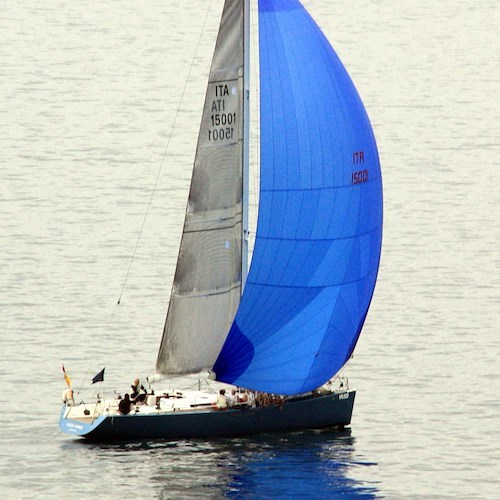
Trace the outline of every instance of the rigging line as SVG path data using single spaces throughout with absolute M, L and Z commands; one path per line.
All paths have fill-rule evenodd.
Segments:
M 49 440 L 53 440 L 59 437 L 63 432 L 61 429 L 59 432 L 52 436 Z
M 190 64 L 188 74 L 186 78 L 184 87 L 182 91 L 179 103 L 174 115 L 174 119 L 169 134 L 164 152 L 149 199 L 145 214 L 141 226 L 132 255 L 129 264 L 120 293 L 116 306 L 120 304 L 128 279 L 131 269 L 140 241 L 145 224 L 147 219 L 158 182 L 168 151 L 172 137 L 177 121 L 187 88 L 198 53 L 202 37 L 206 27 L 207 21 L 212 5 L 212 0 L 210 0 L 196 46 L 193 57 Z
M 207 9 L 201 30 L 198 39 L 193 57 L 190 64 L 188 74 L 186 78 L 184 87 L 182 91 L 179 103 L 175 113 L 174 118 L 163 155 L 150 196 L 146 211 L 129 264 L 117 303 L 116 303 L 112 313 L 112 318 L 116 311 L 116 307 L 120 304 L 137 250 L 140 242 L 141 237 L 149 212 L 163 166 L 166 158 L 173 133 L 185 95 L 189 80 L 191 76 L 195 61 L 197 57 L 202 38 L 212 6 L 213 0 L 210 0 Z M 88 365 L 85 374 L 76 389 L 76 394 L 80 394 L 84 388 L 84 384 L 90 372 L 90 368 Z

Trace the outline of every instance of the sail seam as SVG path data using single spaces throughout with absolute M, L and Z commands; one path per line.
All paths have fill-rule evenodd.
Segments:
M 344 241 L 353 239 L 371 234 L 375 232 L 381 228 L 381 223 L 378 226 L 371 230 L 363 233 L 359 233 L 352 236 L 343 237 L 321 238 L 297 238 L 275 237 L 258 235 L 258 239 L 270 241 L 282 241 L 305 242 L 316 242 L 325 241 L 329 242 L 336 241 Z
M 211 79 L 210 78 L 209 83 L 213 84 L 214 83 L 219 83 L 236 82 L 240 82 L 238 81 L 242 78 L 240 77 L 235 77 L 237 78 L 219 79 Z M 236 70 L 240 68 L 238 67 L 234 68 L 231 68 L 231 70 Z M 228 71 L 225 67 L 222 71 L 219 71 L 217 72 Z
M 224 290 L 207 293 L 200 293 L 196 294 L 191 292 L 185 293 L 173 293 L 172 296 L 174 296 L 179 299 L 185 298 L 202 297 L 209 297 L 213 296 L 222 295 L 231 292 L 240 287 L 239 283 L 236 284 L 231 287 L 227 288 L 224 289 Z
M 360 282 L 366 279 L 371 274 L 378 269 L 378 265 L 373 268 L 369 270 L 367 274 L 361 276 L 357 279 L 324 285 L 313 286 L 308 284 L 301 285 L 285 284 L 281 285 L 276 283 L 264 283 L 256 281 L 252 281 L 248 280 L 248 283 L 258 286 L 262 288 L 270 288 L 301 289 L 305 289 L 311 290 L 320 289 L 322 290 L 326 288 L 336 287 Z
M 190 233 L 206 232 L 215 231 L 219 231 L 223 229 L 229 229 L 233 228 L 242 223 L 241 219 L 232 224 L 233 225 L 222 226 L 220 225 L 216 227 L 208 228 L 195 229 L 191 230 L 185 229 L 184 232 L 185 234 Z M 221 221 L 214 220 L 212 221 L 208 221 L 211 222 L 223 222 Z M 189 224 L 196 224 L 196 222 L 192 222 Z M 225 219 L 228 220 L 230 219 Z
M 347 184 L 343 185 L 340 185 L 328 187 L 323 186 L 321 187 L 315 187 L 305 188 L 301 187 L 297 188 L 262 188 L 260 193 L 268 192 L 272 193 L 285 192 L 285 193 L 298 192 L 325 191 L 329 191 L 338 189 L 353 188 L 355 187 L 351 184 Z M 381 176 L 378 176 L 369 181 L 357 185 L 356 187 L 360 187 L 364 185 L 368 185 L 373 183 L 380 178 L 381 181 Z

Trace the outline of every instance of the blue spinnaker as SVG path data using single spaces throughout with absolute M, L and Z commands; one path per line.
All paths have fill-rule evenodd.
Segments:
M 336 374 L 351 356 L 365 319 L 374 290 L 380 257 L 382 236 L 382 186 L 378 153 L 370 123 L 360 98 L 345 69 L 329 43 L 303 6 L 296 0 L 259 0 L 259 21 L 261 120 L 261 182 L 257 234 L 249 273 L 241 303 L 228 336 L 214 367 L 217 380 L 261 391 L 279 394 L 299 394 L 315 389 Z

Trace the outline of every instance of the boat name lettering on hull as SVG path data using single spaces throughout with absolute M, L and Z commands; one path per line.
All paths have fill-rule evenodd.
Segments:
M 83 430 L 83 426 L 79 424 L 76 424 L 71 422 L 67 422 L 65 423 L 67 432 L 74 433 L 78 432 Z

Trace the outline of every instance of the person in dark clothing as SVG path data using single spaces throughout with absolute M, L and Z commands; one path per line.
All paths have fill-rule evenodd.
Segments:
M 130 413 L 132 405 L 132 400 L 131 402 L 128 392 L 121 401 L 120 399 L 118 410 L 119 409 L 120 414 L 126 415 Z

